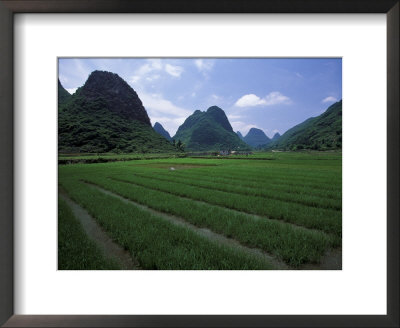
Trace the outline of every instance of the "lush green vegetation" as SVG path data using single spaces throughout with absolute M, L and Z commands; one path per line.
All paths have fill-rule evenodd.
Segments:
M 270 264 L 253 255 L 245 253 L 240 250 L 232 248 L 198 235 L 187 228 L 172 224 L 159 217 L 137 207 L 126 203 L 114 197 L 107 195 L 75 178 L 70 178 L 61 173 L 65 170 L 60 170 L 60 181 L 61 185 L 75 201 L 85 208 L 99 223 L 111 237 L 117 243 L 129 251 L 139 262 L 141 267 L 145 269 L 259 269 L 270 269 L 274 267 Z M 63 256 L 68 257 L 65 253 Z
M 270 140 L 261 129 L 253 128 L 251 128 L 247 134 L 243 139 L 244 143 L 245 142 L 252 147 L 257 147 L 261 145 L 265 145 L 271 142 L 271 138 Z
M 196 151 L 207 151 L 214 150 L 218 151 L 223 150 L 243 150 L 251 148 L 240 139 L 237 134 L 233 132 L 232 128 L 223 110 L 218 107 L 214 106 L 203 112 L 197 110 L 190 116 L 185 121 L 179 128 L 174 138 L 176 140 L 181 140 L 185 146 L 185 150 Z
M 165 138 L 169 141 L 170 141 L 171 143 L 172 139 L 168 131 L 166 131 L 162 125 L 158 122 L 156 122 L 153 127 L 154 130 L 159 134 Z
M 267 145 L 268 148 L 291 150 L 310 149 L 317 150 L 340 149 L 342 148 L 342 101 L 339 101 L 328 108 L 324 113 L 317 117 L 310 118 L 302 123 L 288 130 L 274 142 Z
M 68 91 L 64 89 L 64 88 L 61 84 L 59 80 L 58 83 L 58 105 L 66 103 L 71 97 L 71 96 Z
M 136 92 L 115 73 L 94 71 L 83 86 L 72 96 L 58 83 L 58 133 L 59 165 L 59 180 L 60 189 L 67 193 L 75 210 L 75 202 L 89 212 L 113 241 L 129 252 L 142 269 L 270 269 L 285 268 L 300 269 L 309 264 L 319 265 L 328 251 L 341 247 L 342 233 L 342 158 L 340 152 L 342 140 L 342 105 L 341 101 L 328 108 L 326 112 L 294 127 L 281 136 L 277 135 L 271 140 L 260 129 L 251 129 L 246 137 L 234 132 L 225 113 L 220 107 L 213 106 L 204 112 L 197 110 L 181 125 L 173 139 L 158 122 L 152 127 L 146 111 Z M 59 269 L 117 269 L 119 263 L 104 257 L 99 247 L 89 238 L 67 204 L 59 200 Z M 259 150 L 267 146 L 269 150 L 249 152 L 253 147 Z M 227 157 L 220 151 L 236 151 Z M 315 150 L 331 150 L 323 153 Z
M 307 263 L 318 263 L 328 250 L 341 246 L 341 153 L 317 152 L 301 153 L 256 153 L 245 159 L 232 160 L 222 159 L 172 158 L 83 165 L 83 164 L 59 166 L 59 183 L 75 201 L 88 210 L 117 243 L 129 250 L 139 261 L 143 268 L 186 269 L 215 268 L 219 269 L 270 268 L 270 264 L 256 256 L 219 244 L 217 240 L 209 240 L 190 229 L 176 226 L 155 213 L 172 215 L 201 228 L 205 228 L 236 241 L 245 246 L 266 252 L 292 268 L 300 268 Z M 118 195 L 156 211 L 152 212 L 103 193 L 105 191 Z
M 120 161 L 140 160 L 149 159 L 175 158 L 182 158 L 187 156 L 184 152 L 179 152 L 175 153 L 171 152 L 172 153 L 154 153 L 138 154 L 134 153 L 130 154 L 103 153 L 88 153 L 84 154 L 74 153 L 69 153 L 59 154 L 58 160 L 59 164 L 65 164 L 88 163 L 86 164 L 95 163 L 102 163 Z
M 58 146 L 60 152 L 104 153 L 104 152 L 125 153 L 176 152 L 176 149 L 166 139 L 155 132 L 151 126 L 136 120 L 129 120 L 109 110 L 106 103 L 100 98 L 96 100 L 90 100 L 75 94 L 72 99 L 66 105 L 61 105 L 59 109 L 58 138 Z
M 112 73 L 95 71 L 89 77 L 87 82 L 65 101 L 65 89 L 59 84 L 58 133 L 58 150 L 62 153 L 102 153 L 106 152 L 123 153 L 162 153 L 179 151 L 171 143 L 154 131 L 150 124 L 150 121 L 144 108 L 135 91 L 117 75 Z
M 115 193 L 160 211 L 182 217 L 192 223 L 201 227 L 206 227 L 225 236 L 236 239 L 243 244 L 248 246 L 262 249 L 273 254 L 280 259 L 295 267 L 305 262 L 317 262 L 328 246 L 338 244 L 340 239 L 319 232 L 302 229 L 277 221 L 252 217 L 240 212 L 233 212 L 223 208 L 209 204 L 196 203 L 189 199 L 181 198 L 154 190 L 109 179 L 93 178 L 87 180 Z
M 197 187 L 174 182 L 165 182 L 155 178 L 144 178 L 137 176 L 129 178 L 125 177 L 126 181 L 143 186 L 173 194 L 179 196 L 202 201 L 212 204 L 221 206 L 243 212 L 258 215 L 265 216 L 272 219 L 282 220 L 310 228 L 337 234 L 341 234 L 341 225 L 338 219 L 341 215 L 336 211 L 321 208 L 306 206 L 299 204 L 277 200 L 266 202 L 263 197 L 241 195 L 228 192 L 224 192 L 210 188 Z
M 91 270 L 114 269 L 119 269 L 117 262 L 111 259 L 106 258 L 95 242 L 88 238 L 79 221 L 74 216 L 71 210 L 64 200 L 59 197 L 58 204 L 58 270 Z

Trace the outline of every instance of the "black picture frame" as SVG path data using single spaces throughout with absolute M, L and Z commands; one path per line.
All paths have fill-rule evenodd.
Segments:
M 196 1 L 174 0 L 27 0 L 0 0 L 0 147 L 1 151 L 0 162 L 0 323 L 6 327 L 149 327 L 157 326 L 192 327 L 202 326 L 291 327 L 399 327 L 399 158 L 399 0 L 208 0 Z M 284 316 L 280 315 L 234 316 L 215 315 L 211 316 L 164 315 L 158 316 L 123 315 L 111 316 L 93 315 L 14 315 L 13 299 L 13 185 L 14 181 L 13 108 L 13 18 L 15 13 L 385 13 L 387 17 L 387 243 L 387 315 L 367 315 L 363 316 L 351 315 L 304 315 Z

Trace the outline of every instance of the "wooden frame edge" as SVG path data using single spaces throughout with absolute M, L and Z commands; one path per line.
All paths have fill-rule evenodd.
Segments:
M 57 1 L 45 0 L 30 1 L 22 0 L 0 0 L 0 63 L 2 71 L 0 75 L 0 145 L 2 152 L 0 159 L 0 208 L 1 212 L 0 229 L 0 324 L 4 323 L 4 327 L 131 327 L 158 327 L 162 326 L 191 327 L 209 326 L 256 327 L 266 326 L 273 327 L 399 327 L 399 203 L 399 93 L 399 0 L 311 0 L 306 2 L 301 0 L 276 0 L 268 1 L 242 0 L 223 1 L 207 0 L 201 2 L 185 2 L 181 0 L 166 1 L 162 0 L 104 0 L 82 1 L 66 0 Z M 54 13 L 94 12 L 179 13 L 253 13 L 258 12 L 281 13 L 387 13 L 387 106 L 388 110 L 387 125 L 388 136 L 387 155 L 387 196 L 388 276 L 387 298 L 388 302 L 388 315 L 384 316 L 244 316 L 136 316 L 92 316 L 14 315 L 13 280 L 13 156 L 14 152 L 13 141 L 13 14 L 27 12 Z

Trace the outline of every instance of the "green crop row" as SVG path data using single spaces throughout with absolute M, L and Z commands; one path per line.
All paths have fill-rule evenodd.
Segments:
M 82 206 L 94 217 L 110 236 L 116 242 L 129 251 L 139 262 L 142 268 L 147 269 L 253 269 L 273 269 L 272 265 L 254 255 L 243 252 L 239 249 L 227 246 L 203 237 L 184 227 L 172 224 L 163 219 L 137 207 L 105 194 L 75 179 L 68 179 L 61 177 L 60 182 L 62 186 L 74 200 Z M 70 257 L 66 253 L 64 257 Z M 65 236 L 69 235 L 64 231 Z
M 250 172 L 240 172 L 234 167 L 227 167 L 217 170 L 209 169 L 205 170 L 204 168 L 201 169 L 191 170 L 192 176 L 201 176 L 206 175 L 212 177 L 221 177 L 231 179 L 253 182 L 260 184 L 268 184 L 275 183 L 284 184 L 288 186 L 301 186 L 318 190 L 326 191 L 341 192 L 341 176 L 316 182 L 304 178 L 296 177 L 298 178 L 277 175 L 271 172 L 266 173 L 261 170 L 255 173 Z M 267 171 L 269 169 L 266 168 L 263 170 Z
M 281 164 L 259 163 L 251 165 L 249 162 L 237 163 L 221 165 L 217 165 L 206 169 L 211 172 L 216 171 L 220 171 L 222 167 L 224 171 L 234 170 L 237 174 L 255 174 L 259 175 L 262 174 L 276 176 L 280 178 L 284 177 L 296 179 L 303 179 L 316 182 L 327 181 L 331 179 L 335 180 L 341 171 L 341 167 L 327 169 L 315 168 L 307 168 L 307 170 L 291 165 Z
M 170 193 L 179 196 L 186 197 L 225 207 L 252 214 L 266 216 L 272 219 L 281 220 L 300 225 L 308 228 L 321 230 L 328 233 L 332 233 L 341 237 L 341 212 L 332 210 L 312 207 L 276 200 L 267 200 L 261 197 L 245 195 L 241 195 L 199 187 L 195 187 L 173 182 L 158 181 L 148 178 L 136 176 L 128 173 L 124 175 L 113 176 L 113 178 L 150 188 Z
M 64 200 L 59 197 L 58 202 L 58 270 L 84 270 L 119 269 L 118 264 L 114 261 L 105 257 L 95 242 L 88 238 L 79 221 L 74 216 L 72 211 Z
M 264 186 L 253 187 L 239 186 L 235 184 L 233 179 L 225 179 L 220 182 L 204 177 L 195 179 L 189 176 L 176 175 L 175 172 L 158 172 L 150 175 L 136 174 L 135 175 L 141 176 L 164 181 L 175 182 L 197 187 L 203 187 L 212 190 L 216 190 L 245 195 L 250 195 L 263 197 L 269 199 L 274 199 L 301 204 L 308 206 L 325 208 L 337 210 L 341 210 L 341 200 L 322 198 L 307 194 L 308 193 L 298 194 L 292 194 L 285 192 L 273 190 Z
M 270 253 L 294 267 L 306 262 L 317 262 L 327 249 L 326 248 L 340 245 L 340 238 L 320 232 L 302 229 L 280 221 L 256 218 L 252 216 L 215 206 L 200 203 L 155 190 L 150 190 L 139 186 L 98 177 L 90 177 L 87 181 L 119 195 L 159 211 L 180 217 L 191 223 L 201 227 L 206 227 L 220 234 L 231 237 L 248 246 L 261 249 Z
M 236 181 L 251 182 L 261 184 L 269 184 L 273 183 L 284 184 L 289 187 L 294 186 L 301 186 L 306 187 L 309 189 L 315 189 L 315 192 L 324 192 L 329 191 L 334 193 L 332 194 L 341 194 L 341 174 L 337 174 L 333 177 L 329 179 L 322 179 L 318 181 L 314 181 L 301 177 L 290 177 L 285 175 L 284 170 L 279 174 L 277 173 L 271 172 L 269 167 L 260 168 L 255 171 L 249 170 L 241 172 L 238 165 L 235 166 L 231 166 L 201 167 L 193 169 L 190 169 L 190 173 L 193 177 L 206 175 L 210 177 L 233 179 Z M 142 165 L 131 165 L 131 166 L 135 171 L 139 171 L 152 170 L 156 171 L 156 169 Z M 167 170 L 164 168 L 157 171 Z
M 285 185 L 282 180 L 281 183 L 270 183 L 250 181 L 243 179 L 238 179 L 234 176 L 224 177 L 211 176 L 205 173 L 199 174 L 193 174 L 192 170 L 180 170 L 172 172 L 167 172 L 164 170 L 151 171 L 147 170 L 140 170 L 139 174 L 144 174 L 148 176 L 158 175 L 172 177 L 180 177 L 190 179 L 193 181 L 203 181 L 233 186 L 240 188 L 251 188 L 259 190 L 266 190 L 277 193 L 285 193 L 289 199 L 295 194 L 307 195 L 314 199 L 315 196 L 315 201 L 323 203 L 328 199 L 332 205 L 326 207 L 329 207 L 341 209 L 341 192 L 336 191 L 318 190 L 311 188 L 304 187 L 296 185 Z M 134 170 L 135 174 L 138 170 Z
M 317 192 L 331 192 L 334 194 L 341 194 L 341 177 L 336 178 L 334 181 L 316 182 L 309 181 L 303 178 L 301 179 L 296 179 L 285 177 L 279 177 L 273 174 L 260 171 L 259 173 L 254 175 L 236 172 L 233 167 L 231 171 L 227 168 L 219 171 L 203 170 L 197 169 L 191 171 L 193 177 L 206 175 L 210 177 L 231 179 L 239 182 L 249 182 L 266 185 L 271 184 L 279 184 L 287 186 L 288 189 L 293 186 L 297 187 L 301 186 L 309 189 L 313 189 Z

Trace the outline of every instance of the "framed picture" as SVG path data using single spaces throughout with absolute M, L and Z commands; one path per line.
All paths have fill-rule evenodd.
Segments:
M 399 98 L 398 93 L 399 1 L 285 1 L 194 3 L 151 1 L 94 1 L 82 3 L 67 1 L 4 1 L 0 1 L 1 43 L 1 144 L 4 156 L 0 159 L 1 230 L 0 322 L 6 326 L 291 326 L 398 326 L 398 284 Z M 136 217 L 134 225 L 119 212 Z M 70 217 L 81 219 L 82 232 Z M 342 142 L 342 96 L 344 100 Z M 261 204 L 258 199 L 272 200 Z

